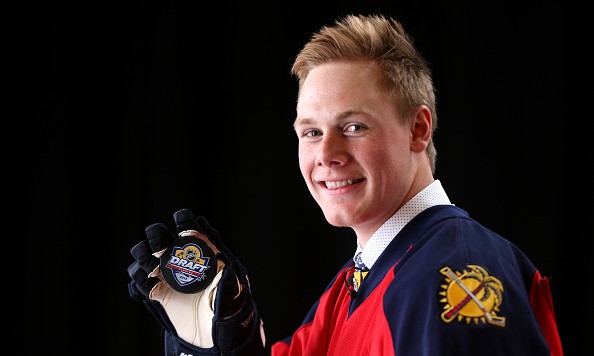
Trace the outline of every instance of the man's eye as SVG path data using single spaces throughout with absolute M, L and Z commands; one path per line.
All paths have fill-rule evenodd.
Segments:
M 305 133 L 306 138 L 307 137 L 315 137 L 320 135 L 321 134 L 320 131 L 316 130 L 310 130 Z
M 354 132 L 361 131 L 363 128 L 363 126 L 359 124 L 351 124 L 347 126 L 345 131 L 350 132 Z

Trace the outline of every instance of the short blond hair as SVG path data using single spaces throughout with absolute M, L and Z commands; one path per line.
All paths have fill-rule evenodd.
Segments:
M 431 139 L 426 150 L 434 174 L 437 154 L 433 141 L 433 134 L 437 126 L 437 121 L 435 91 L 429 66 L 414 45 L 412 39 L 397 20 L 380 15 L 349 15 L 336 21 L 333 26 L 325 26 L 315 33 L 298 54 L 291 68 L 291 73 L 297 77 L 300 89 L 309 72 L 315 67 L 325 63 L 342 60 L 368 60 L 377 64 L 383 72 L 383 84 L 387 94 L 394 98 L 400 116 L 403 120 L 407 120 L 416 113 L 416 108 L 420 105 L 426 105 L 430 110 L 433 120 Z

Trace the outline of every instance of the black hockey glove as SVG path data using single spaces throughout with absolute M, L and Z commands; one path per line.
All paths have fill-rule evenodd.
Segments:
M 263 355 L 265 342 L 262 324 L 253 298 L 246 269 L 222 243 L 219 233 L 201 215 L 195 218 L 190 210 L 184 209 L 174 213 L 177 235 L 173 234 L 163 222 L 148 226 L 145 230 L 146 238 L 130 249 L 135 261 L 128 267 L 128 273 L 131 278 L 128 289 L 133 300 L 143 302 L 164 329 L 166 356 L 188 354 L 199 355 Z

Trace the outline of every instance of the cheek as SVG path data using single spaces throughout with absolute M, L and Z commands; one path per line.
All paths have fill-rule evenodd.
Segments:
M 375 170 L 383 171 L 386 174 L 393 175 L 398 171 L 402 169 L 407 156 L 410 152 L 407 147 L 397 143 L 390 144 L 388 139 L 381 144 L 368 145 L 363 149 L 358 152 L 359 156 L 373 166 Z
M 300 148 L 299 148 L 298 152 L 298 156 L 299 166 L 302 176 L 307 179 L 310 175 L 311 170 L 313 165 L 313 161 L 310 154 L 307 153 L 304 149 Z

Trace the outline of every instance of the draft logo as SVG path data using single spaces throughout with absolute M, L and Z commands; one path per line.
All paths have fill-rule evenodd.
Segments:
M 180 247 L 174 247 L 165 267 L 170 269 L 175 280 L 181 287 L 199 281 L 203 281 L 206 276 L 206 271 L 210 268 L 209 263 L 210 258 L 205 256 L 200 246 L 194 243 L 188 243 Z

